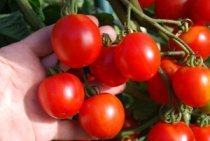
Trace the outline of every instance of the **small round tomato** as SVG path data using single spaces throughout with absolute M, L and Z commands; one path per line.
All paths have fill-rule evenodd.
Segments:
M 210 114 L 210 102 L 209 102 L 204 106 L 199 109 L 204 113 L 209 114 Z
M 169 93 L 166 85 L 160 73 L 157 73 L 156 75 L 149 80 L 147 82 L 147 86 L 151 99 L 153 99 L 156 103 L 161 104 L 169 104 Z M 165 58 L 161 60 L 161 67 L 164 72 L 168 78 L 170 80 L 171 80 L 174 74 L 178 69 L 181 66 L 179 66 L 173 61 L 169 59 Z
M 71 117 L 78 113 L 81 106 L 84 101 L 84 89 L 83 85 L 79 79 L 75 76 L 71 74 L 67 73 L 62 73 L 47 78 L 42 81 L 39 87 L 38 92 L 38 97 L 41 105 L 45 112 L 52 117 L 56 118 L 60 118 L 62 119 Z
M 142 33 L 132 33 L 130 34 L 129 34 L 124 38 L 123 39 L 116 49 L 115 56 L 115 62 L 117 66 L 126 77 L 132 80 L 137 81 L 145 81 L 151 79 L 157 72 L 160 65 L 161 57 L 159 48 L 158 48 L 156 43 L 148 34 Z
M 210 23 L 210 13 L 209 15 L 210 7 L 210 1 L 208 0 L 188 0 L 187 5 L 186 3 L 187 7 L 187 13 L 189 18 L 192 19 L 195 24 L 206 24 Z
M 163 122 L 158 122 L 157 124 L 153 126 L 149 132 L 148 136 L 147 141 L 194 141 L 195 139 L 195 138 L 192 131 L 184 122 L 180 122 L 172 124 L 168 124 Z
M 80 14 L 74 14 L 66 16 L 65 16 L 60 19 L 54 26 L 52 30 L 51 40 L 53 49 L 59 60 L 66 65 L 73 68 L 79 68 L 90 65 L 91 64 L 95 61 L 99 54 L 101 50 L 102 44 L 101 38 L 99 30 L 97 26 L 88 16 Z
M 191 124 L 193 125 L 190 125 L 191 128 L 194 134 L 195 138 L 196 141 L 210 141 L 210 126 L 205 127 L 201 127 L 197 125 Z
M 154 0 L 138 0 L 138 1 L 142 8 L 144 8 L 148 7 L 154 3 L 156 1 Z
M 122 104 L 119 99 L 115 96 L 107 93 L 102 93 L 104 94 L 98 94 L 86 100 L 80 110 L 79 115 L 79 120 L 81 124 L 81 125 L 87 133 L 92 136 L 103 139 L 108 138 L 112 138 L 122 129 L 124 121 L 125 115 L 124 109 Z
M 195 56 L 196 55 L 202 56 L 204 60 L 207 59 L 210 54 L 210 30 L 205 26 L 193 25 L 189 30 L 189 31 L 182 33 L 179 37 L 195 52 Z M 175 48 L 177 50 L 183 50 L 177 45 L 172 43 L 172 48 Z
M 210 100 L 210 72 L 208 68 L 202 67 L 189 67 L 185 66 L 187 67 L 181 67 L 174 75 L 172 81 L 173 88 L 177 97 L 185 104 L 194 107 L 201 107 L 207 104 Z
M 155 2 L 155 6 L 154 8 L 156 17 L 158 18 L 165 19 L 172 19 L 176 20 L 180 18 L 184 18 L 185 16 L 185 3 L 188 1 L 186 0 L 156 0 Z
M 118 86 L 124 83 L 128 80 L 121 72 L 117 67 L 114 60 L 114 55 L 116 47 L 103 47 L 101 52 L 98 58 L 97 59 L 94 63 L 90 65 L 90 69 L 92 73 L 100 82 L 109 86 Z

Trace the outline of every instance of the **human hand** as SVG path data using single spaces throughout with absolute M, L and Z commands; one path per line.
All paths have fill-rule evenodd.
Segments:
M 52 25 L 38 31 L 33 34 L 25 39 L 21 41 L 7 46 L 0 49 L 0 79 L 1 77 L 0 86 L 0 131 L 0 140 L 3 141 L 13 140 L 18 141 L 47 141 L 55 139 L 64 140 L 91 139 L 92 138 L 88 136 L 79 125 L 78 121 L 61 120 L 57 120 L 50 117 L 42 110 L 39 104 L 37 97 L 37 89 L 40 82 L 42 80 L 46 77 L 46 68 L 55 65 L 56 59 L 52 52 L 50 41 L 50 37 Z M 124 89 L 125 85 L 122 85 L 118 87 L 112 88 L 102 85 L 98 85 L 103 92 L 107 91 L 116 94 L 120 92 Z

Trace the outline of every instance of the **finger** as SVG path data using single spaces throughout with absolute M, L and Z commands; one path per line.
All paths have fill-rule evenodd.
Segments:
M 114 95 L 119 94 L 123 92 L 126 86 L 126 83 L 122 84 L 118 86 L 112 87 L 105 85 L 97 81 L 93 81 L 95 82 L 91 82 L 90 86 L 91 84 L 94 88 L 95 86 L 97 90 L 101 93 L 109 93 Z
M 41 60 L 41 62 L 46 70 L 47 69 L 48 69 L 52 67 L 55 67 L 58 60 L 55 54 L 53 53 L 45 57 Z
M 32 34 L 20 42 L 25 45 L 24 46 L 28 48 L 38 56 L 41 57 L 49 55 L 51 52 L 52 54 L 51 42 L 51 38 L 50 40 L 52 26 L 53 25 L 49 26 L 48 26 L 37 31 Z
M 90 139 L 92 138 L 93 140 L 93 137 L 91 137 L 84 131 L 79 123 L 79 121 L 73 120 L 70 121 L 66 120 L 61 120 L 59 121 L 58 122 L 57 133 L 55 139 L 56 140 L 77 140 Z
M 101 26 L 99 29 L 101 34 L 105 33 L 109 35 L 113 43 L 116 39 L 117 37 L 117 36 L 116 32 L 113 27 L 109 26 Z

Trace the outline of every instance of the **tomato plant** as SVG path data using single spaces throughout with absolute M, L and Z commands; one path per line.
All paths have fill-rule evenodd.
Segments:
M 175 20 L 180 18 L 184 18 L 186 17 L 185 14 L 185 5 L 187 1 L 188 0 L 157 0 L 155 1 L 155 5 L 154 9 L 155 11 L 155 15 L 157 18 L 166 19 L 175 19 Z
M 123 39 L 119 45 L 116 49 L 115 58 L 115 62 L 124 75 L 130 79 L 136 81 L 145 81 L 151 79 L 157 72 L 160 65 L 161 55 L 160 57 L 160 52 L 157 46 L 155 41 L 148 35 L 144 33 L 133 33 L 129 34 L 125 37 Z
M 148 7 L 154 3 L 156 1 L 154 0 L 138 0 L 138 1 L 142 8 L 144 8 Z
M 199 109 L 204 113 L 209 114 L 210 114 L 210 102 L 209 102 L 204 106 Z
M 110 94 L 106 93 L 102 93 L 94 96 L 86 100 L 83 104 L 80 110 L 79 115 L 79 120 L 82 126 L 85 130 L 88 133 L 92 136 L 99 138 L 111 138 L 115 136 L 120 131 L 123 126 L 125 115 L 124 109 L 122 104 L 118 98 Z
M 189 67 L 185 66 L 187 67 L 182 67 L 175 73 L 173 78 L 172 81 L 173 88 L 178 98 L 184 103 L 190 106 L 195 107 L 201 107 L 208 103 L 210 99 L 210 94 L 209 96 L 210 90 L 210 72 L 208 68 L 202 67 Z
M 79 14 L 74 14 L 66 16 L 65 16 L 60 19 L 54 26 L 52 32 L 51 40 L 53 49 L 57 56 L 60 61 L 70 67 L 74 68 L 78 68 L 82 67 L 87 66 L 94 62 L 98 56 L 101 50 L 102 44 L 101 38 L 99 30 L 97 26 L 90 18 L 85 15 Z
M 158 122 L 157 124 L 153 126 L 149 132 L 147 141 L 194 141 L 195 139 L 195 138 L 192 131 L 184 122 L 180 122 L 172 124 L 168 124 L 163 122 Z
M 147 81 L 147 85 L 148 91 L 150 95 L 150 96 L 156 103 L 161 104 L 169 104 L 169 93 L 166 85 L 160 73 L 157 73 L 156 75 L 149 80 Z M 181 66 L 179 66 L 173 61 L 169 59 L 165 58 L 161 60 L 161 67 L 164 72 L 168 78 L 170 80 L 171 80 L 174 74 L 178 69 Z
M 117 67 L 114 60 L 114 55 L 116 47 L 103 47 L 101 52 L 99 56 L 95 62 L 91 65 L 90 64 L 90 69 L 92 73 L 100 82 L 109 86 L 117 86 L 122 84 L 126 82 L 127 80 L 127 79 L 121 72 Z
M 42 81 L 39 87 L 38 92 L 38 97 L 41 105 L 45 112 L 49 115 L 55 118 L 68 118 L 78 113 L 80 108 L 81 107 L 84 100 L 84 89 L 83 85 L 79 79 L 75 76 L 71 74 L 67 73 L 61 73 L 63 74 L 58 74 L 47 78 Z
M 192 130 L 194 134 L 195 138 L 196 141 L 209 141 L 210 139 L 210 126 L 205 127 L 201 127 L 197 125 L 193 124 L 191 124 L 190 127 Z
M 187 12 L 188 10 L 187 14 L 190 19 L 192 19 L 195 24 L 206 24 L 210 23 L 210 1 L 208 0 L 188 0 L 187 5 L 186 3 L 187 7 Z
M 202 56 L 204 60 L 207 59 L 210 54 L 210 47 L 209 49 L 210 43 L 210 30 L 205 26 L 193 25 L 189 30 L 189 31 L 183 33 L 179 36 L 185 43 L 189 45 L 189 46 L 195 53 L 195 55 Z M 175 45 L 175 49 L 179 50 L 183 50 L 177 45 Z M 173 44 L 172 47 L 173 49 Z

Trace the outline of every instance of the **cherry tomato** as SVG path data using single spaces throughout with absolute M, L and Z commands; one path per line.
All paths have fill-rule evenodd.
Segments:
M 78 68 L 82 67 L 87 66 L 94 62 L 98 56 L 101 50 L 102 44 L 101 38 L 99 30 L 97 26 L 88 16 L 80 14 L 73 14 L 61 18 L 55 25 L 53 28 L 51 37 L 52 45 L 53 49 L 57 56 L 60 61 L 66 65 L 73 68 Z
M 186 3 L 187 7 L 187 13 L 189 18 L 192 19 L 195 24 L 206 24 L 210 23 L 210 1 L 208 0 L 188 0 L 187 5 Z
M 145 81 L 151 79 L 157 72 L 160 65 L 161 58 L 159 49 L 158 48 L 155 42 L 148 34 L 142 33 L 133 33 L 129 34 L 124 38 L 116 49 L 115 56 L 115 62 L 117 66 L 126 77 L 132 80 L 137 81 Z
M 90 69 L 92 73 L 100 82 L 109 86 L 117 86 L 122 84 L 126 82 L 127 80 L 127 79 L 121 72 L 117 67 L 114 61 L 114 55 L 116 47 L 103 47 L 101 52 L 99 56 L 95 62 L 91 65 L 90 64 Z
M 154 8 L 156 17 L 158 18 L 165 19 L 172 19 L 176 20 L 180 18 L 184 18 L 185 16 L 185 5 L 187 1 L 188 0 L 156 0 L 155 2 L 155 6 Z
M 173 124 L 169 124 L 162 122 L 158 122 L 157 124 L 153 126 L 149 132 L 147 141 L 195 141 L 195 138 L 192 131 L 184 122 L 180 122 Z
M 210 102 L 209 102 L 204 106 L 199 109 L 204 113 L 209 114 L 210 114 Z
M 177 97 L 185 104 L 194 107 L 201 107 L 207 104 L 210 100 L 210 70 L 209 72 L 208 68 L 202 67 L 181 67 L 174 75 L 172 81 L 173 88 Z
M 79 115 L 79 120 L 82 126 L 87 133 L 92 136 L 103 139 L 108 138 L 113 138 L 120 131 L 123 126 L 125 115 L 124 109 L 122 104 L 119 99 L 115 96 L 107 93 L 102 93 L 104 94 L 98 94 L 86 100 L 80 110 Z
M 75 76 L 71 74 L 67 73 L 61 73 L 63 74 L 58 74 L 47 78 L 42 81 L 39 87 L 38 92 L 38 97 L 41 105 L 45 112 L 52 117 L 57 118 L 68 118 L 77 114 L 84 100 L 84 89 L 83 85 L 79 79 Z
M 200 127 L 197 125 L 194 124 L 190 125 L 190 126 L 194 134 L 195 138 L 196 141 L 210 141 L 210 126 L 204 127 Z
M 189 31 L 183 33 L 179 36 L 185 43 L 189 45 L 189 46 L 195 53 L 195 55 L 199 55 L 203 57 L 204 60 L 207 59 L 210 54 L 210 31 L 206 26 L 202 26 L 194 25 L 189 30 Z M 175 49 L 178 50 L 183 50 L 177 45 L 175 45 Z M 173 43 L 172 46 L 173 48 Z
M 147 81 L 147 85 L 148 91 L 150 95 L 151 99 L 153 99 L 156 103 L 161 104 L 169 104 L 170 100 L 169 99 L 169 93 L 167 89 L 167 87 L 160 73 L 157 73 L 156 75 L 149 80 Z M 169 59 L 165 58 L 161 60 L 161 67 L 164 72 L 167 76 L 169 80 L 171 80 L 174 74 L 178 69 L 181 66 L 179 66 L 173 61 Z
M 138 1 L 142 8 L 144 8 L 148 7 L 154 3 L 156 1 L 154 0 L 138 0 Z

